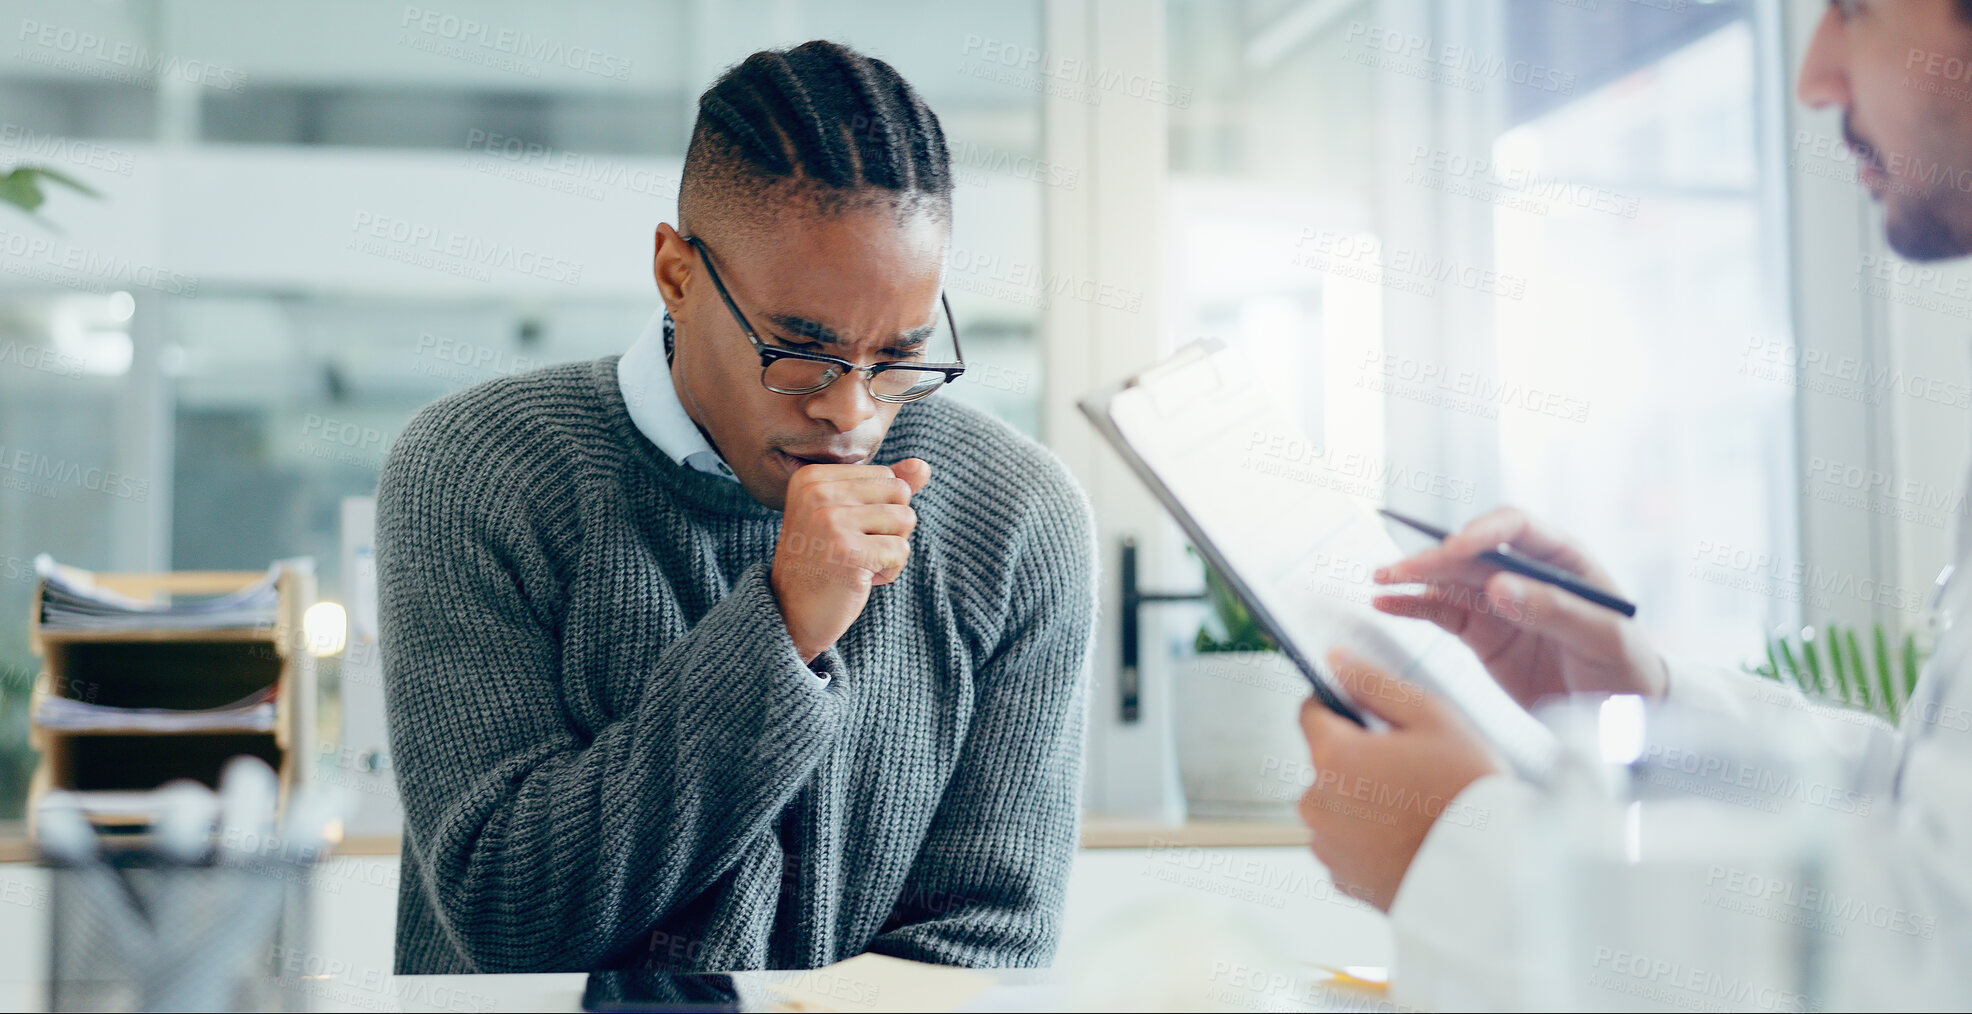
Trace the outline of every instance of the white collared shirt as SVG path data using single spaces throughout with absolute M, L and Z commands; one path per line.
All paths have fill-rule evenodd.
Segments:
M 635 343 L 620 357 L 617 367 L 619 385 L 628 413 L 639 431 L 666 455 L 692 469 L 738 482 L 737 477 L 687 413 L 677 393 L 666 353 L 667 337 L 674 327 L 667 311 L 658 310 Z
M 620 357 L 617 367 L 619 385 L 629 415 L 640 432 L 668 457 L 698 471 L 738 482 L 735 474 L 689 416 L 677 394 L 665 348 L 674 328 L 667 312 L 660 310 L 651 320 L 635 343 Z M 829 673 L 811 670 L 825 686 L 832 679 Z

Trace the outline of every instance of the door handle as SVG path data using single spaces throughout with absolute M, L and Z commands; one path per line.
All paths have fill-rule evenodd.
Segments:
M 1141 703 L 1141 674 L 1140 667 L 1141 637 L 1141 608 L 1147 604 L 1206 600 L 1209 594 L 1204 591 L 1185 593 L 1143 591 L 1138 584 L 1138 545 L 1133 535 L 1122 538 L 1119 568 L 1122 586 L 1119 692 L 1119 720 L 1126 725 L 1140 721 Z

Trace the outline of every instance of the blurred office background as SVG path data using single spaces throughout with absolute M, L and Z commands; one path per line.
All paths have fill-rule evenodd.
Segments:
M 1390 503 L 1451 525 L 1507 501 L 1549 517 L 1600 555 L 1668 651 L 1738 664 L 1772 628 L 1838 620 L 1910 627 L 1956 517 L 1971 306 L 1951 284 L 1895 270 L 1828 118 L 1793 104 L 1790 68 L 1823 5 L 1809 0 L 1011 0 L 584 0 L 423 5 L 363 0 L 328 5 L 247 0 L 0 3 L 0 168 L 42 164 L 87 182 L 94 199 L 55 186 L 35 217 L 0 206 L 0 618 L 0 817 L 18 812 L 28 770 L 25 700 L 37 666 L 25 642 L 35 554 L 100 570 L 259 569 L 276 557 L 315 556 L 327 600 L 354 593 L 340 562 L 340 503 L 370 492 L 391 439 L 416 409 L 451 390 L 543 365 L 622 352 L 658 304 L 648 277 L 651 229 L 669 217 L 696 95 L 725 67 L 757 49 L 831 37 L 893 62 L 943 118 L 960 178 L 949 291 L 974 371 L 944 394 L 983 406 L 1061 453 L 1095 498 L 1109 580 L 1092 698 L 1088 805 L 1101 814 L 1173 814 L 1170 663 L 1192 640 L 1201 612 L 1183 604 L 1150 609 L 1142 717 L 1124 722 L 1117 706 L 1116 546 L 1135 536 L 1152 590 L 1187 590 L 1201 579 L 1179 538 L 1073 410 L 1074 399 L 1201 336 L 1240 345 L 1304 417 L 1331 465 L 1385 490 Z

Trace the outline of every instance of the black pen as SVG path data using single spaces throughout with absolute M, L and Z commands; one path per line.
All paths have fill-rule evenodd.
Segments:
M 1478 559 L 1504 569 L 1563 589 L 1586 600 L 1618 612 L 1626 617 L 1634 617 L 1637 610 L 1635 605 L 1617 596 L 1584 583 L 1577 575 L 1518 553 L 1506 543 L 1501 543 L 1497 548 L 1479 554 Z M 1451 534 L 1443 529 L 1384 508 L 1379 508 L 1377 513 L 1442 542 Z

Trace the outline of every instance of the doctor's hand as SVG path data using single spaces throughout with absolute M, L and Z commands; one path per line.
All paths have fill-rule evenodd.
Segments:
M 1506 770 L 1472 729 L 1443 702 L 1338 648 L 1328 655 L 1329 669 L 1354 703 L 1390 723 L 1388 731 L 1370 732 L 1330 711 L 1313 697 L 1303 704 L 1301 717 L 1315 779 L 1300 801 L 1300 815 L 1311 831 L 1311 847 L 1343 891 L 1387 911 L 1417 850 L 1438 818 L 1473 820 L 1452 802 L 1474 780 Z
M 1608 574 L 1572 544 L 1538 524 L 1519 509 L 1506 506 L 1478 518 L 1440 544 L 1375 572 L 1378 584 L 1426 584 L 1422 593 L 1380 595 L 1371 602 L 1378 610 L 1397 616 L 1427 619 L 1460 638 L 1478 656 L 1499 684 L 1525 708 L 1548 696 L 1587 691 L 1662 697 L 1668 679 L 1662 658 L 1635 621 L 1551 585 L 1507 572 L 1476 559 L 1505 542 L 1521 553 L 1569 571 L 1606 590 L 1616 591 Z

